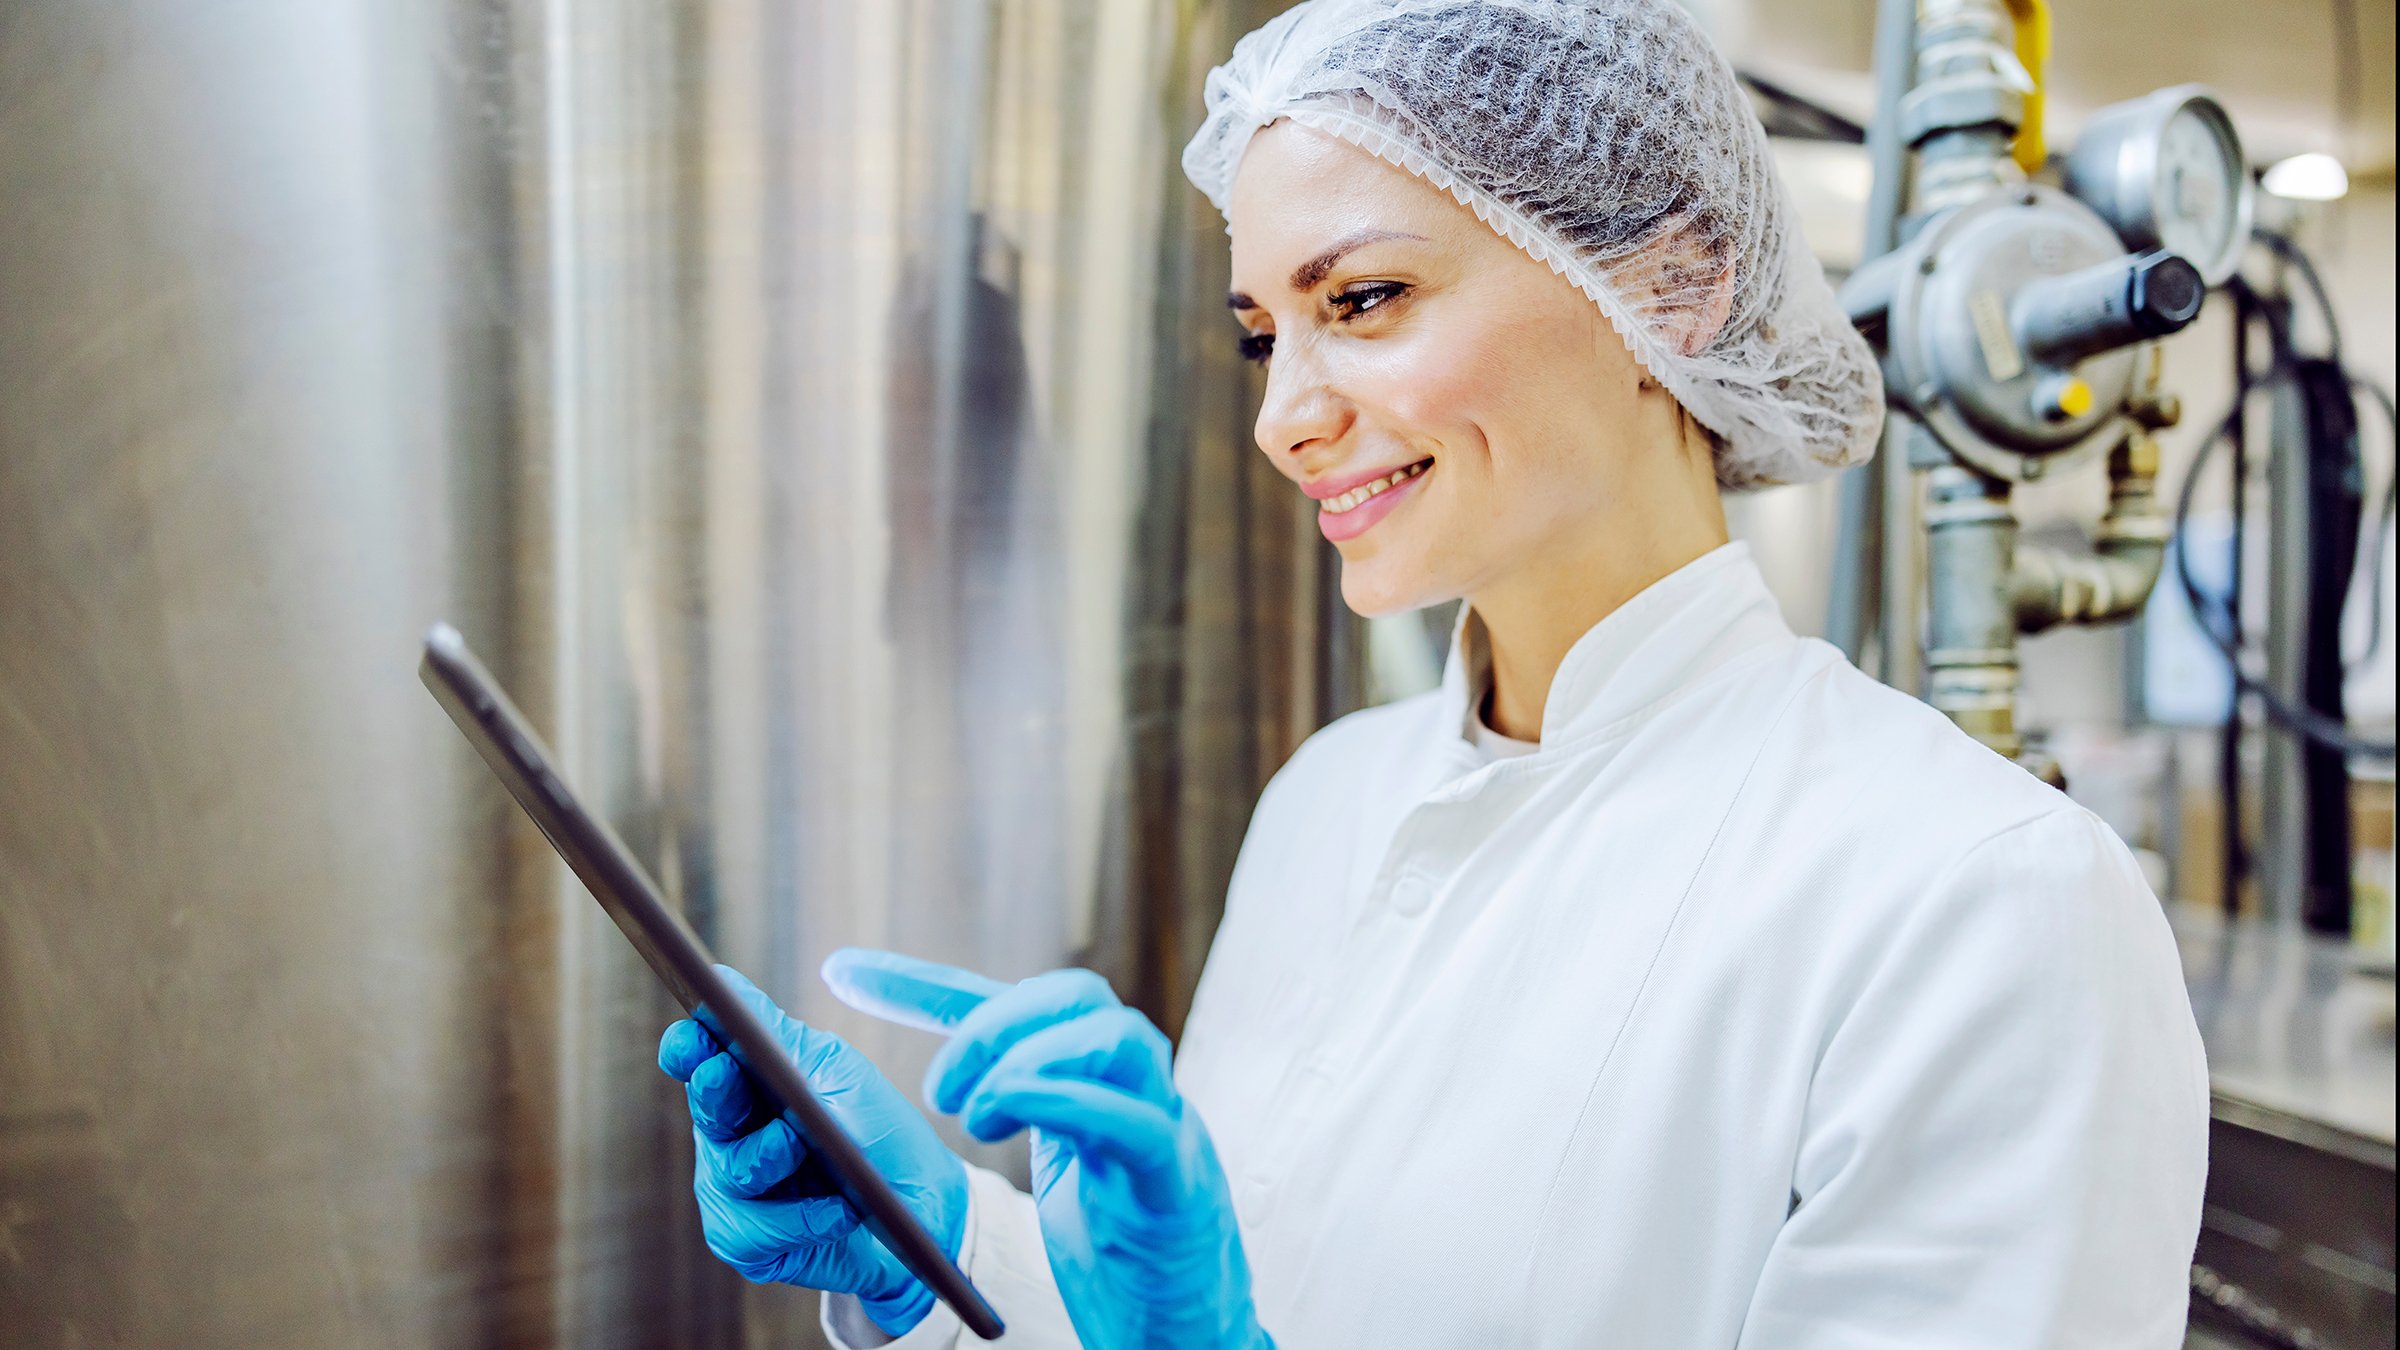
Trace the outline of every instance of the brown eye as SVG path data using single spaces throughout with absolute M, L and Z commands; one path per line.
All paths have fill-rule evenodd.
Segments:
M 1402 295 L 1409 289 L 1405 284 L 1396 282 L 1369 282 L 1353 286 L 1331 296 L 1331 303 L 1341 311 L 1341 318 L 1346 320 L 1373 310 Z
M 1237 350 L 1242 359 L 1255 363 L 1265 363 L 1272 354 L 1274 338 L 1273 333 L 1250 333 L 1242 335 L 1237 344 Z

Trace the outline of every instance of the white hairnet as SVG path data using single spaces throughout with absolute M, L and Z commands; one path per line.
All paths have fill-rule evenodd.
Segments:
M 1763 132 L 1727 64 L 1679 7 L 1656 0 L 1308 0 L 1245 37 L 1205 83 L 1207 118 L 1184 152 L 1183 169 L 1221 211 L 1252 133 L 1283 118 L 1341 137 L 1444 188 L 1509 240 L 1572 282 L 1601 307 L 1641 363 L 1717 440 L 1718 478 L 1729 488 L 1804 481 L 1867 458 L 1883 417 L 1879 372 L 1868 347 L 1846 319 L 1806 244 L 1770 161 Z

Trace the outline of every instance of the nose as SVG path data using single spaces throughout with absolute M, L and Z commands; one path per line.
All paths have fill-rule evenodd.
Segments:
M 1288 473 L 1297 473 L 1300 454 L 1313 445 L 1340 438 L 1354 414 L 1349 402 L 1334 390 L 1321 365 L 1312 359 L 1304 346 L 1295 343 L 1289 352 L 1278 350 L 1268 368 L 1267 385 L 1254 426 L 1254 439 L 1259 448 Z

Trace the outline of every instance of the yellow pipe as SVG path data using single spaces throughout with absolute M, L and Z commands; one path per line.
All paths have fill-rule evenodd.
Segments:
M 2012 146 L 2015 161 L 2029 175 L 2039 171 L 2047 159 L 2043 113 L 2047 63 L 2051 50 L 2051 21 L 2048 0 L 2006 0 L 2016 22 L 2016 53 L 2033 86 L 2024 99 L 2023 120 Z

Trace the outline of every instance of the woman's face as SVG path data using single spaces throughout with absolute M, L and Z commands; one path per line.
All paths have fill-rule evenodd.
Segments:
M 1257 446 L 1320 507 L 1319 524 L 1343 557 L 1343 596 L 1354 610 L 1371 617 L 1486 593 L 1538 564 L 1588 556 L 1591 532 L 1638 525 L 1637 456 L 1665 459 L 1684 431 L 1680 410 L 1643 373 L 1597 307 L 1573 286 L 1500 236 L 1442 190 L 1341 140 L 1286 121 L 1261 130 L 1248 147 L 1230 194 L 1233 305 L 1246 354 L 1266 363 L 1267 387 L 1254 429 Z

